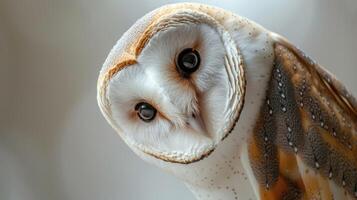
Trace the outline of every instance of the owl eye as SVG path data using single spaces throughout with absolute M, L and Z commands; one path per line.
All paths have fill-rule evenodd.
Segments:
M 187 77 L 198 69 L 200 62 L 200 57 L 199 52 L 191 48 L 187 48 L 180 52 L 177 58 L 176 65 L 177 70 L 185 77 L 187 78 Z
M 153 120 L 155 118 L 157 110 L 156 112 L 156 110 L 153 106 L 148 103 L 144 102 L 139 102 L 141 103 L 136 104 L 135 109 L 136 112 L 137 110 L 137 113 L 140 119 L 141 119 L 145 122 L 149 122 Z

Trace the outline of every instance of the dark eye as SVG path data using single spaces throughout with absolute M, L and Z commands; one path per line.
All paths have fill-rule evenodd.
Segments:
M 156 110 L 153 106 L 148 103 L 144 102 L 139 102 L 141 103 L 136 104 L 135 109 L 136 110 L 139 117 L 141 119 L 145 122 L 149 122 L 153 120 L 155 118 L 157 110 L 156 112 Z
M 177 58 L 176 65 L 177 69 L 183 76 L 187 78 L 191 74 L 196 71 L 199 67 L 200 61 L 200 57 L 199 52 L 191 48 L 187 48 L 180 52 Z

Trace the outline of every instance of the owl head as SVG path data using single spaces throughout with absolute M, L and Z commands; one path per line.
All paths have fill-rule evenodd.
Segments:
M 98 104 L 104 116 L 127 144 L 131 148 L 142 157 L 150 157 L 160 161 L 186 164 L 194 162 L 207 157 L 231 131 L 238 119 L 242 108 L 245 91 L 245 77 L 243 69 L 243 60 L 231 35 L 222 24 L 222 19 L 217 19 L 209 12 L 216 12 L 211 8 L 197 4 L 176 4 L 162 7 L 148 14 L 139 20 L 126 32 L 112 49 L 101 70 L 98 82 Z

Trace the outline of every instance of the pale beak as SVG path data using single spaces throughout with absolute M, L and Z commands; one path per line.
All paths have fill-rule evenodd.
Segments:
M 209 135 L 209 133 L 207 131 L 206 127 L 202 118 L 200 115 L 192 115 L 188 118 L 187 122 L 187 126 L 194 130 L 196 132 L 205 135 Z

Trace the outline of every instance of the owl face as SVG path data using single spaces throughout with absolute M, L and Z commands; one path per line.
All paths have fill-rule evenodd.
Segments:
M 210 154 L 222 139 L 226 137 L 238 119 L 243 102 L 245 82 L 241 56 L 234 42 L 227 31 L 214 19 L 205 13 L 184 7 L 174 10 L 164 8 L 154 11 L 140 20 L 121 38 L 108 57 L 101 72 L 98 83 L 98 99 L 99 105 L 105 117 L 129 146 L 140 155 L 153 157 L 165 161 L 179 163 L 190 163 L 201 159 Z

